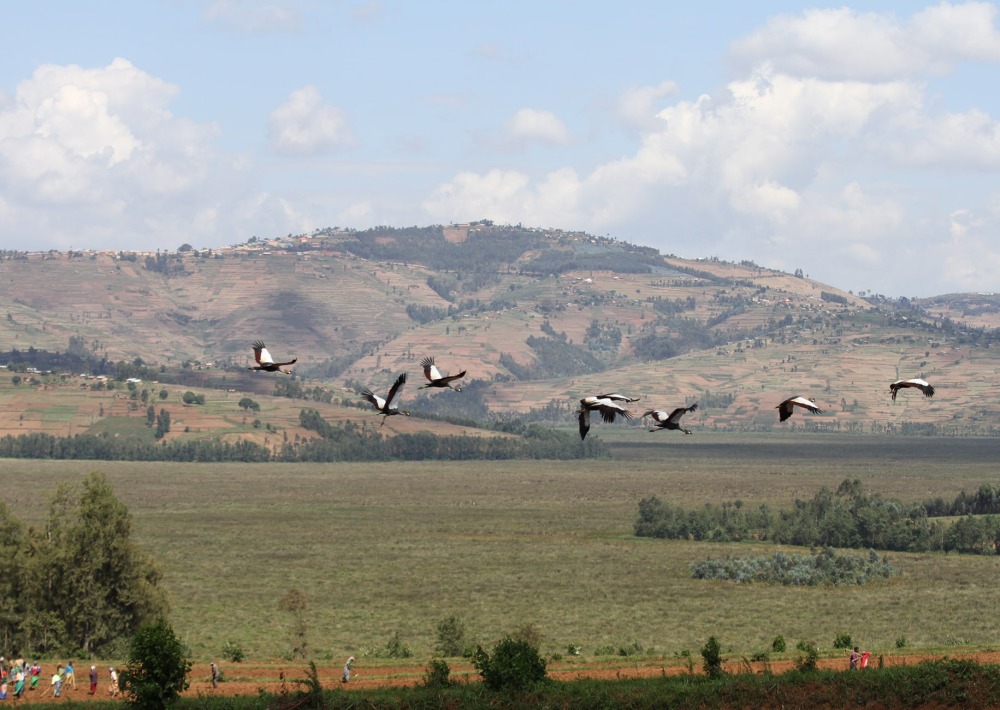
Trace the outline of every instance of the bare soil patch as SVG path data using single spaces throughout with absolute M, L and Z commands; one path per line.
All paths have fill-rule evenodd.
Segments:
M 276 661 L 244 664 L 224 664 L 220 666 L 225 680 L 212 689 L 209 663 L 194 664 L 189 677 L 191 683 L 184 695 L 190 697 L 217 695 L 224 696 L 256 695 L 260 691 L 277 694 L 284 692 L 293 693 L 303 687 L 295 681 L 306 678 L 306 664 Z M 677 663 L 677 659 L 641 659 L 633 661 L 615 657 L 610 659 L 576 660 L 549 663 L 548 674 L 551 679 L 567 681 L 581 679 L 617 680 L 681 675 L 689 672 L 688 667 Z M 357 690 L 416 685 L 422 681 L 425 666 L 418 664 L 387 666 L 367 666 L 356 663 L 348 684 L 341 683 L 342 665 L 316 663 L 318 676 L 325 689 L 341 687 L 346 690 Z M 976 652 L 972 653 L 892 655 L 883 657 L 885 666 L 915 665 L 923 661 L 947 658 L 972 659 L 981 664 L 1000 664 L 1000 652 Z M 85 674 L 75 689 L 64 689 L 63 697 L 76 701 L 108 699 L 108 683 L 106 669 L 102 669 L 102 678 L 95 696 L 89 696 L 89 687 Z M 453 663 L 451 677 L 458 682 L 479 682 L 479 676 L 469 663 Z M 794 668 L 794 661 L 783 660 L 769 663 L 751 663 L 754 672 L 763 672 L 768 668 L 775 673 L 783 673 Z M 819 668 L 848 670 L 848 658 L 819 659 Z M 51 694 L 41 689 L 25 693 L 23 702 L 52 701 Z M 728 672 L 745 672 L 746 668 L 737 663 L 729 663 L 724 665 Z M 699 657 L 694 663 L 694 673 L 701 673 Z

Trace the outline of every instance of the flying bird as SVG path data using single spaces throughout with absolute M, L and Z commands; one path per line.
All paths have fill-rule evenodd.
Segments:
M 290 370 L 282 369 L 285 366 L 293 364 L 297 362 L 297 357 L 287 362 L 275 362 L 263 342 L 258 340 L 252 344 L 255 360 L 258 364 L 247 368 L 251 370 L 261 370 L 271 372 L 281 372 L 285 374 L 292 374 Z
M 898 380 L 890 384 L 890 390 L 892 394 L 892 400 L 895 401 L 898 391 L 903 388 L 916 388 L 923 392 L 926 397 L 932 397 L 936 390 L 925 380 L 918 378 L 912 378 L 905 380 Z
M 651 432 L 664 429 L 669 430 L 679 430 L 687 434 L 692 434 L 691 430 L 685 428 L 680 425 L 680 420 L 683 415 L 689 412 L 696 410 L 698 405 L 695 403 L 688 407 L 682 407 L 676 408 L 668 414 L 665 410 L 647 410 L 641 417 L 650 416 L 654 422 L 654 426 L 647 431 Z
M 608 400 L 614 402 L 619 402 L 630 403 L 639 401 L 642 397 L 631 397 L 616 393 L 607 393 L 609 394 L 591 395 L 580 400 L 582 406 L 587 406 L 601 400 Z
M 617 394 L 606 395 L 588 396 L 580 400 L 581 408 L 577 411 L 581 441 L 585 438 L 590 428 L 590 413 L 594 411 L 599 412 L 605 423 L 613 423 L 618 416 L 627 419 L 631 419 L 633 415 L 621 402 L 629 403 L 639 399 Z
M 775 407 L 779 410 L 779 418 L 782 423 L 793 414 L 794 408 L 797 406 L 816 414 L 822 413 L 822 410 L 811 400 L 800 396 L 796 396 L 785 400 Z
M 379 427 L 384 425 L 387 417 L 400 414 L 409 416 L 409 412 L 404 410 L 400 410 L 397 401 L 399 393 L 403 385 L 406 381 L 406 373 L 401 373 L 389 390 L 385 399 L 375 394 L 369 389 L 363 390 L 362 396 L 370 402 L 383 416 L 382 422 Z
M 442 376 L 440 372 L 434 363 L 434 358 L 429 356 L 422 359 L 420 363 L 423 368 L 424 374 L 428 381 L 428 384 L 422 385 L 421 388 L 437 387 L 438 388 L 449 388 L 457 391 L 461 391 L 461 387 L 457 385 L 452 385 L 453 381 L 460 379 L 466 375 L 466 369 L 455 375 Z

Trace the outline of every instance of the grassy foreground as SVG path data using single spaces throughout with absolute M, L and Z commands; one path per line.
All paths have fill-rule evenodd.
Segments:
M 44 522 L 48 494 L 60 480 L 78 480 L 92 470 L 102 470 L 133 515 L 135 539 L 162 565 L 174 629 L 198 660 L 218 660 L 227 641 L 242 647 L 248 658 L 282 658 L 288 655 L 294 621 L 277 607 L 289 588 L 299 589 L 307 598 L 308 655 L 319 660 L 378 656 L 395 635 L 418 658 L 432 657 L 437 622 L 454 614 L 464 620 L 469 640 L 488 646 L 527 623 L 541 633 L 543 655 L 566 654 L 570 644 L 592 659 L 600 649 L 670 657 L 697 650 L 714 634 L 730 658 L 770 650 L 775 635 L 783 635 L 791 648 L 800 640 L 811 641 L 827 654 L 841 632 L 876 654 L 924 650 L 945 653 L 993 645 L 1000 636 L 1000 615 L 988 614 L 1000 574 L 1000 558 L 934 554 L 889 554 L 902 575 L 869 586 L 799 588 L 707 582 L 690 579 L 688 564 L 710 557 L 773 554 L 774 545 L 692 543 L 637 539 L 631 534 L 639 500 L 651 494 L 689 508 L 728 499 L 780 508 L 848 478 L 860 478 L 866 489 L 910 501 L 953 496 L 998 481 L 999 442 L 991 439 L 859 438 L 837 435 L 739 435 L 702 432 L 690 437 L 607 430 L 595 432 L 614 445 L 613 460 L 574 462 L 437 462 L 323 465 L 169 464 L 11 460 L 0 462 L 0 480 L 10 512 L 34 526 Z

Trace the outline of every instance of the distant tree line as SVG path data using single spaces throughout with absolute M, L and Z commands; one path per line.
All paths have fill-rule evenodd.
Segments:
M 607 456 L 606 447 L 597 440 L 581 442 L 575 435 L 532 425 L 525 426 L 518 437 L 442 436 L 427 433 L 403 434 L 387 437 L 349 422 L 343 425 L 331 425 L 316 410 L 304 409 L 300 411 L 300 425 L 317 433 L 320 439 L 294 445 L 288 444 L 280 455 L 283 460 L 329 462 L 334 461 L 423 460 L 575 459 Z
M 269 449 L 254 442 L 243 440 L 231 443 L 211 440 L 171 441 L 152 443 L 129 437 L 115 437 L 108 434 L 80 434 L 69 437 L 58 437 L 45 433 L 35 432 L 18 436 L 8 435 L 0 438 L 0 458 L 19 458 L 73 460 L 161 461 L 211 462 L 232 461 L 252 462 L 270 460 L 271 456 Z
M 119 657 L 132 635 L 142 624 L 164 617 L 168 606 L 159 585 L 160 573 L 155 563 L 130 540 L 131 518 L 125 505 L 117 499 L 103 474 L 93 472 L 78 486 L 60 482 L 51 499 L 48 517 L 43 527 L 27 527 L 10 513 L 6 505 L 0 500 L 0 643 L 4 649 L 17 649 L 26 657 L 84 653 Z
M 985 486 L 971 496 L 962 492 L 950 507 L 939 500 L 929 504 L 906 504 L 863 491 L 860 481 L 845 480 L 834 493 L 824 486 L 810 501 L 795 500 L 791 508 L 774 513 L 765 505 L 748 509 L 740 500 L 707 505 L 694 511 L 661 501 L 656 495 L 641 500 L 634 530 L 636 536 L 675 539 L 726 541 L 769 540 L 776 543 L 810 547 L 867 548 L 900 551 L 953 551 L 978 554 L 996 554 L 1000 546 L 1000 517 L 993 515 L 972 516 L 972 510 L 988 513 L 997 512 L 997 490 L 991 486 Z M 927 505 L 938 511 L 962 510 L 966 517 L 952 524 L 930 519 Z

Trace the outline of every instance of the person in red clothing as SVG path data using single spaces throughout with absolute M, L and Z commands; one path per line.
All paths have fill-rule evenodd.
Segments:
M 89 695 L 95 695 L 96 693 L 99 679 L 98 676 L 98 672 L 96 666 L 92 665 L 89 672 L 89 678 L 90 686 Z

